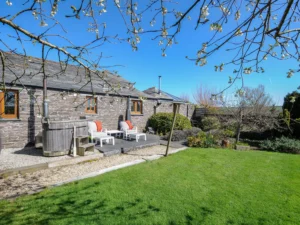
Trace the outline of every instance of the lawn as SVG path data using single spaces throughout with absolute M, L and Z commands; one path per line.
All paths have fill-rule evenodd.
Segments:
M 273 224 L 300 224 L 300 155 L 254 151 L 238 151 L 218 149 L 190 149 L 162 159 L 141 164 L 63 186 L 46 190 L 38 194 L 22 197 L 12 201 L 0 201 L 0 224 L 119 224 Z

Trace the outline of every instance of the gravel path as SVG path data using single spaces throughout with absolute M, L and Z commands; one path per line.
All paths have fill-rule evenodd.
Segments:
M 20 174 L 8 177 L 9 178 L 0 179 L 0 198 L 7 198 L 14 197 L 25 194 L 30 194 L 38 191 L 48 186 L 53 185 L 57 183 L 63 182 L 73 178 L 103 169 L 139 159 L 154 155 L 164 155 L 166 147 L 164 146 L 155 146 L 147 148 L 129 152 L 126 154 L 117 155 L 109 157 L 103 157 L 96 161 L 77 164 L 68 166 L 42 170 L 37 172 L 29 173 L 20 176 Z M 177 149 L 171 148 L 170 151 L 171 152 Z
M 42 149 L 29 148 L 25 148 L 23 149 L 6 149 L 1 151 L 0 154 L 0 171 L 3 170 L 33 165 L 42 163 L 46 163 L 60 160 L 72 158 L 72 157 L 67 155 L 63 156 L 55 157 L 44 157 L 43 154 Z

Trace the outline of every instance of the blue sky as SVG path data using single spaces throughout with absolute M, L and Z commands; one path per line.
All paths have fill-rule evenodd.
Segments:
M 138 46 L 140 50 L 133 52 L 129 44 L 123 43 L 107 44 L 93 53 L 97 55 L 102 52 L 107 56 L 112 56 L 102 61 L 104 65 L 123 65 L 114 68 L 122 76 L 132 82 L 136 82 L 135 87 L 140 90 L 144 90 L 150 87 L 158 85 L 158 76 L 162 75 L 162 89 L 167 92 L 171 93 L 178 96 L 183 93 L 187 93 L 192 98 L 192 94 L 198 86 L 202 85 L 208 88 L 219 90 L 226 87 L 228 83 L 228 76 L 231 75 L 234 67 L 230 66 L 226 67 L 223 72 L 215 72 L 213 66 L 217 63 L 225 61 L 230 58 L 230 54 L 222 50 L 208 59 L 208 65 L 202 67 L 196 66 L 194 62 L 186 59 L 186 56 L 194 57 L 205 39 L 211 35 L 208 26 L 198 31 L 194 31 L 195 20 L 190 21 L 186 20 L 181 32 L 178 36 L 179 45 L 174 45 L 167 50 L 167 57 L 161 57 L 161 46 L 158 45 L 158 40 L 152 40 L 154 34 L 141 36 L 141 42 Z M 262 64 L 266 72 L 263 74 L 255 74 L 245 75 L 245 86 L 256 87 L 260 84 L 264 85 L 267 91 L 273 98 L 275 103 L 278 105 L 282 104 L 283 98 L 287 93 L 296 90 L 300 83 L 300 79 L 299 74 L 295 74 L 291 79 L 286 78 L 286 73 L 289 68 L 297 68 L 297 64 L 293 63 L 289 60 L 283 61 L 269 59 Z M 94 34 L 87 32 L 88 22 L 84 19 L 80 20 L 72 19 L 65 19 L 61 12 L 71 12 L 68 3 L 63 3 L 60 8 L 56 18 L 62 21 L 68 31 L 67 36 L 72 38 L 75 43 L 82 44 L 94 38 Z M 114 8 L 108 5 L 107 14 L 101 17 L 99 22 L 106 21 L 109 34 L 113 35 L 119 33 L 125 37 L 125 28 L 119 15 Z M 46 29 L 38 26 L 39 21 L 33 19 L 32 14 L 27 14 L 14 22 L 37 34 Z M 0 3 L 0 16 L 3 16 L 22 8 L 13 0 L 13 7 L 8 7 L 3 0 Z M 12 45 L 16 44 L 7 38 L 6 34 L 12 32 L 3 25 L 0 25 L 0 37 Z M 40 47 L 27 44 L 28 48 L 28 54 L 33 56 L 40 57 Z M 240 84 L 238 81 L 235 87 L 231 88 L 228 93 L 233 93 Z M 151 19 L 147 15 L 142 19 L 148 22 Z M 56 55 L 51 55 L 51 59 L 57 60 Z M 197 14 L 192 12 L 192 17 Z M 54 32 L 62 32 L 59 29 Z

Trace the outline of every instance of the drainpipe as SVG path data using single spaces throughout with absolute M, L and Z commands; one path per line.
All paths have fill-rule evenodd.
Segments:
M 48 111 L 49 106 L 48 103 L 49 101 L 47 97 L 47 77 L 44 77 L 43 82 L 43 115 L 45 120 L 48 121 L 49 117 L 49 109 Z
M 0 130 L 0 155 L 2 150 L 3 149 L 2 142 L 2 127 Z
M 131 120 L 131 101 L 130 96 L 128 96 L 127 101 L 127 105 L 126 116 L 126 120 L 132 121 Z
M 44 76 L 43 83 L 43 112 L 42 127 L 43 129 L 42 134 L 43 148 L 43 152 L 44 152 L 48 151 L 47 146 L 48 148 L 47 142 L 48 144 L 48 132 L 49 120 L 49 109 L 48 111 L 49 106 L 48 103 L 49 101 L 47 97 L 47 78 L 48 77 Z

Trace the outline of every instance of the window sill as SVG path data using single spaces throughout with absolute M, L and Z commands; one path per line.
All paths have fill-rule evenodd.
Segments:
M 88 115 L 98 115 L 98 113 L 89 113 L 85 112 L 86 117 Z
M 23 120 L 20 119 L 10 119 L 0 118 L 0 123 L 3 122 L 18 122 Z
M 144 116 L 144 114 L 131 114 L 131 116 Z

